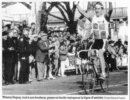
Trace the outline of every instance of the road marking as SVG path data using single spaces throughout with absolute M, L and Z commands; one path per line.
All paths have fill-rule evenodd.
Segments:
M 109 88 L 115 87 L 122 86 L 128 83 L 122 83 L 122 84 L 110 85 L 109 84 Z M 79 90 L 81 91 L 72 92 L 64 94 L 61 95 L 70 95 L 82 92 L 84 92 L 84 90 Z M 99 87 L 97 88 L 94 89 L 96 90 L 101 89 Z

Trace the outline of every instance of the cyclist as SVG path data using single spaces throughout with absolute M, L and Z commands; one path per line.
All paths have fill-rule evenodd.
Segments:
M 113 4 L 109 2 L 109 9 L 107 13 L 105 15 L 104 12 L 104 8 L 102 3 L 101 2 L 97 2 L 96 1 L 94 10 L 91 10 L 87 11 L 87 13 L 82 10 L 77 3 L 77 7 L 78 11 L 88 19 L 90 19 L 92 28 L 91 31 L 92 35 L 91 33 L 93 40 L 94 38 L 93 44 L 91 48 L 92 49 L 98 49 L 98 55 L 100 60 L 101 68 L 102 72 L 100 77 L 101 79 L 105 79 L 106 75 L 105 70 L 105 66 L 106 68 L 104 57 L 105 45 L 107 41 L 109 35 L 108 28 L 109 23 L 111 15 L 113 10 L 112 5 Z

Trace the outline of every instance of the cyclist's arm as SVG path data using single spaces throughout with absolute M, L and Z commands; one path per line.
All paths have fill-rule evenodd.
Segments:
M 106 20 L 109 21 L 110 21 L 110 18 L 112 14 L 113 10 L 112 2 L 109 2 L 109 9 L 107 13 L 105 15 Z
M 87 13 L 83 10 L 81 8 L 78 4 L 77 7 L 77 8 L 80 13 L 81 14 L 85 16 L 87 18 L 92 20 L 92 18 L 94 15 L 94 11 L 92 10 L 87 11 Z

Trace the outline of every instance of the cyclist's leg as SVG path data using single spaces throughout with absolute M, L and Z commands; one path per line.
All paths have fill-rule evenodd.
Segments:
M 99 57 L 101 66 L 102 74 L 101 74 L 104 79 L 106 77 L 105 68 L 106 68 L 104 56 L 104 51 L 101 49 L 100 48 L 98 55 L 99 53 Z
M 94 68 L 97 75 L 98 73 L 98 68 L 97 70 L 98 65 L 98 61 L 97 60 L 99 59 L 95 58 L 93 61 L 94 64 Z
M 88 54 L 89 54 L 89 57 L 91 58 L 91 61 L 92 61 L 92 65 L 89 66 L 91 69 L 93 65 L 94 69 L 97 75 L 98 74 L 98 70 L 97 67 L 98 67 L 98 58 L 97 58 L 95 50 L 91 49 L 91 51 L 90 50 Z M 93 57 L 92 56 L 93 56 Z M 92 58 L 91 57 L 92 57 Z

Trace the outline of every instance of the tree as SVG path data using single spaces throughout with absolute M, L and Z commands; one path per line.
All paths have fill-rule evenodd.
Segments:
M 55 7 L 59 10 L 62 16 L 62 18 L 59 17 L 55 15 L 53 15 L 49 13 L 50 15 L 64 21 L 68 27 L 68 32 L 69 30 L 70 34 L 76 33 L 77 21 L 75 19 L 76 5 L 73 1 L 73 4 L 71 9 L 70 2 L 57 2 L 56 4 L 55 2 Z M 88 10 L 93 10 L 94 6 L 94 3 L 96 2 L 88 2 L 88 5 L 86 13 Z
M 48 18 L 48 14 L 52 9 L 54 6 L 55 2 L 51 2 L 50 6 L 47 8 L 46 6 L 46 2 L 43 2 L 42 5 L 42 9 L 38 12 L 37 13 L 36 18 L 37 32 L 41 31 L 45 31 L 46 33 L 47 29 L 46 26 Z M 16 2 L 2 2 L 2 8 L 3 8 L 13 5 L 18 3 Z M 31 4 L 32 2 L 27 3 L 25 2 L 17 2 L 23 4 L 24 6 L 31 10 Z
M 55 5 L 55 2 L 51 2 L 50 6 L 48 7 L 46 6 L 46 2 L 43 2 L 42 5 L 41 13 L 40 16 L 41 14 L 40 23 L 40 31 L 48 32 L 47 31 L 47 27 L 46 24 L 47 26 L 48 17 L 49 13 Z
M 71 9 L 70 2 L 55 2 L 54 6 L 59 10 L 62 16 L 62 18 L 58 17 L 60 16 L 53 15 L 49 13 L 50 15 L 64 21 L 68 27 L 68 31 L 72 34 L 76 32 L 76 25 L 75 16 L 76 6 L 73 1 L 73 5 Z
M 40 10 L 37 14 L 36 16 L 37 16 L 36 18 L 37 32 L 42 31 L 47 32 L 47 27 L 48 15 L 50 15 L 54 17 L 64 21 L 68 27 L 68 31 L 72 34 L 76 32 L 76 28 L 77 22 L 75 19 L 76 5 L 73 1 L 72 8 L 71 7 L 70 2 L 43 2 L 41 6 L 42 6 Z M 58 16 L 51 14 L 50 11 L 54 8 L 52 7 L 56 7 L 58 9 L 62 16 L 62 18 L 61 18 Z M 16 4 L 16 2 L 2 2 L 2 7 L 7 7 L 5 6 Z M 24 2 L 19 2 L 28 8 L 28 9 L 32 9 L 31 8 L 30 2 L 29 4 Z M 48 3 L 50 4 L 48 8 L 46 5 Z M 92 6 L 88 6 L 88 9 L 92 8 L 90 7 Z M 90 3 L 89 5 L 91 5 Z

